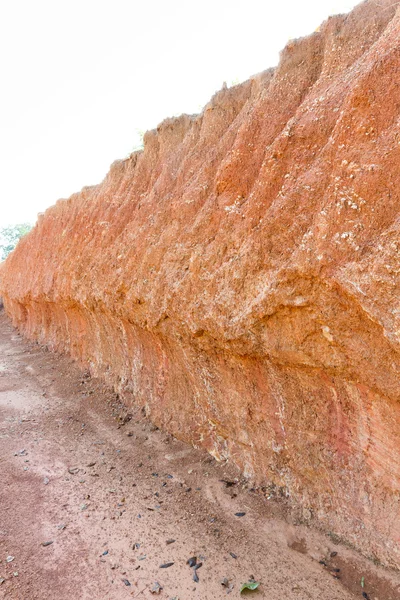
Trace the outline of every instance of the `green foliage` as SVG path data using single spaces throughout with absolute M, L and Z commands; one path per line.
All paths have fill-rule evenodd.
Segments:
M 252 580 L 248 580 L 250 581 L 243 583 L 240 589 L 240 594 L 248 590 L 253 591 L 257 589 L 259 587 L 260 583 L 256 581 Z
M 6 227 L 1 229 L 0 230 L 0 260 L 4 260 L 8 255 L 16 246 L 20 238 L 27 234 L 31 229 L 32 225 L 28 223 L 24 223 Z

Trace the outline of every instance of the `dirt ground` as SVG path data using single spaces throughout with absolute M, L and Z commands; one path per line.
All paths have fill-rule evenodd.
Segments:
M 79 369 L 68 357 L 57 356 L 34 344 L 24 341 L 0 312 L 0 598 L 17 600 L 122 600 L 130 598 L 159 598 L 173 600 L 239 598 L 242 584 L 253 579 L 260 583 L 257 590 L 243 593 L 242 597 L 276 600 L 345 600 L 356 598 L 395 600 L 400 599 L 400 576 L 374 565 L 337 541 L 293 521 L 283 499 L 276 500 L 242 480 L 233 466 L 220 462 L 156 429 L 139 410 L 126 410 L 111 391 Z M 186 563 L 190 557 L 196 557 L 197 571 Z

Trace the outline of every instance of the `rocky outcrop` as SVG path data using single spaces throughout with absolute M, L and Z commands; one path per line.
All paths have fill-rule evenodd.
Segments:
M 279 66 L 240 85 L 217 93 L 200 115 L 170 119 L 146 134 L 144 150 L 113 164 L 104 181 L 50 207 L 1 268 L 1 291 L 8 314 L 25 335 L 72 355 L 116 388 L 126 401 L 143 406 L 156 424 L 185 440 L 208 449 L 216 458 L 232 460 L 259 483 L 287 496 L 298 518 L 315 523 L 386 564 L 400 569 L 400 77 L 400 14 L 392 0 L 366 1 L 349 15 L 332 17 L 310 37 L 291 42 L 282 53 Z

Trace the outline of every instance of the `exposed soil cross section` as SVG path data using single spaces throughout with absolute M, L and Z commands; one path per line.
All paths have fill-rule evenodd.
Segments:
M 374 561 L 400 570 L 400 8 L 391 0 L 367 0 L 347 15 L 332 16 L 311 36 L 290 42 L 282 53 L 279 65 L 237 86 L 217 92 L 200 114 L 168 119 L 144 136 L 144 150 L 114 163 L 104 181 L 50 207 L 0 268 L 0 291 L 8 314 L 21 333 L 79 361 L 83 368 L 110 385 L 132 411 L 143 408 L 155 426 L 221 460 L 233 463 L 258 486 L 269 486 L 275 495 L 284 496 L 300 520 L 347 541 Z
M 311 531 L 291 518 L 284 498 L 272 498 L 267 490 L 251 489 L 235 468 L 217 462 L 203 451 L 197 450 L 158 430 L 138 411 L 127 413 L 113 393 L 100 382 L 82 374 L 68 358 L 54 355 L 37 345 L 24 342 L 1 312 L 0 328 L 0 598 L 16 600 L 95 600 L 121 600 L 135 597 L 152 599 L 160 586 L 160 598 L 204 599 L 239 598 L 240 586 L 254 577 L 260 584 L 254 598 L 301 600 L 347 600 L 360 597 L 363 590 L 380 600 L 397 600 L 400 579 L 378 568 L 334 540 Z M 195 571 L 186 562 L 193 556 L 203 565 Z

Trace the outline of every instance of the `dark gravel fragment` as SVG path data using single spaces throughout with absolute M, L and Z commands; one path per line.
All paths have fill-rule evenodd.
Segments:
M 228 489 L 228 487 L 231 487 L 237 484 L 237 482 L 228 480 L 221 479 L 220 482 L 224 483 Z

